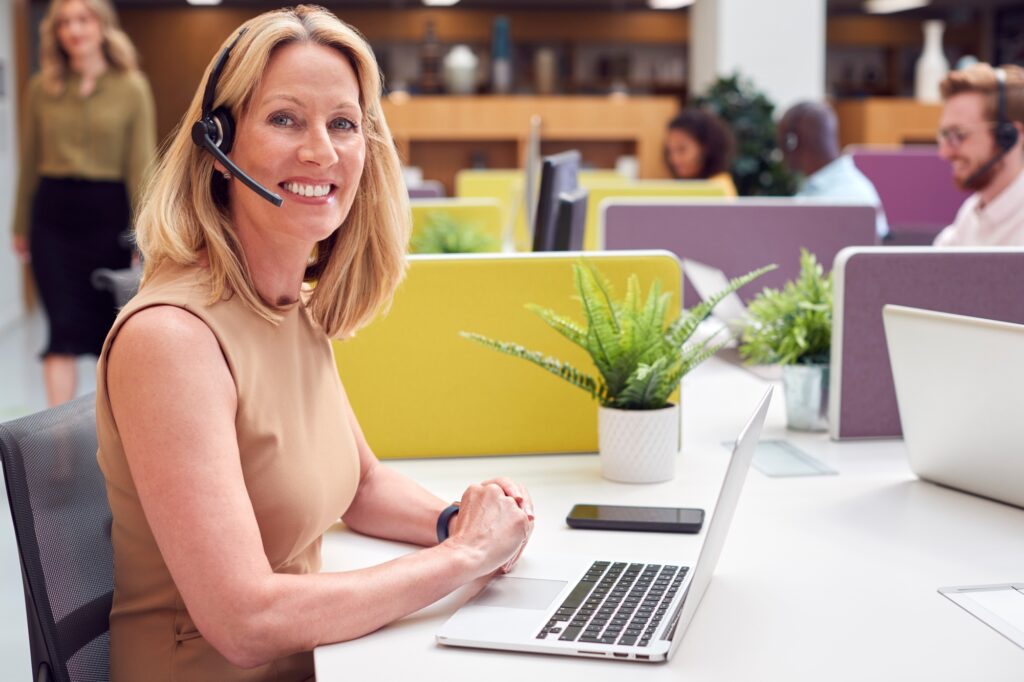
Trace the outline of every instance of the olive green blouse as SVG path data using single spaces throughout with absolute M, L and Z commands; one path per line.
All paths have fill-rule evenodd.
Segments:
M 124 181 L 134 210 L 137 205 L 144 175 L 155 154 L 156 139 L 153 97 L 147 80 L 140 72 L 109 70 L 100 76 L 92 93 L 84 97 L 80 94 L 81 76 L 71 73 L 62 94 L 55 96 L 46 91 L 38 74 L 31 79 L 23 101 L 24 114 L 20 134 L 20 171 L 13 226 L 15 235 L 27 235 L 30 230 L 32 202 L 40 177 Z

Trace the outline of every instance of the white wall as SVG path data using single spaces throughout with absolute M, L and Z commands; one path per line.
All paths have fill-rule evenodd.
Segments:
M 698 0 L 691 9 L 690 54 L 690 93 L 702 93 L 718 76 L 728 76 L 737 71 L 749 78 L 776 104 L 777 115 L 796 102 L 803 100 L 822 100 L 825 94 L 825 50 L 826 0 Z
M 5 179 L 0 184 L 0 332 L 22 314 L 20 282 L 20 268 L 13 254 L 11 246 L 11 223 L 17 174 L 17 106 L 18 98 L 13 48 L 14 38 L 13 0 L 0 0 L 0 67 L 3 89 L 0 93 L 0 178 Z

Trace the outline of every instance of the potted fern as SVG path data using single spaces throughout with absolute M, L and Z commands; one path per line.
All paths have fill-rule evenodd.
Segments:
M 668 402 L 684 375 L 719 350 L 725 343 L 712 338 L 690 344 L 690 337 L 721 299 L 776 266 L 769 266 L 732 280 L 726 289 L 669 322 L 665 321 L 671 294 L 662 292 L 660 282 L 654 280 L 645 298 L 636 275 L 629 277 L 624 299 L 614 301 L 609 283 L 594 266 L 581 259 L 573 265 L 574 282 L 585 318 L 585 325 L 534 304 L 526 306 L 557 332 L 589 353 L 598 372 L 596 377 L 559 360 L 524 348 L 518 344 L 494 340 L 475 333 L 461 332 L 464 337 L 511 356 L 527 360 L 589 393 L 599 404 L 598 437 L 603 476 L 612 480 L 628 482 L 657 482 L 673 478 L 675 455 L 679 449 L 679 405 Z
M 802 248 L 800 274 L 796 280 L 788 282 L 782 290 L 765 289 L 748 305 L 748 323 L 744 330 L 740 353 L 745 360 L 759 364 L 782 363 L 786 402 L 788 427 L 795 430 L 822 431 L 827 429 L 828 391 L 832 314 L 832 274 L 826 275 L 813 254 Z
M 438 254 L 496 252 L 501 250 L 501 244 L 496 238 L 486 233 L 475 224 L 459 222 L 443 211 L 428 214 L 424 227 L 412 236 L 410 243 L 411 252 L 419 254 Z

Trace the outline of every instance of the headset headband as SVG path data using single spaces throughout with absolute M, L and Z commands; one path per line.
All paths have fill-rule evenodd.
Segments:
M 216 94 L 216 90 L 221 73 L 232 50 L 248 29 L 242 28 L 232 42 L 222 51 L 213 68 L 207 81 L 202 103 L 202 117 L 205 118 L 209 116 L 213 109 L 213 105 Z

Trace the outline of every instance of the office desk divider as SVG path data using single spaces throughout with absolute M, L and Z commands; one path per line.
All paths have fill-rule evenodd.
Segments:
M 533 365 L 482 346 L 459 336 L 459 331 L 469 331 L 516 343 L 558 358 L 589 374 L 597 374 L 588 355 L 523 307 L 533 302 L 583 323 L 573 283 L 572 265 L 582 254 L 610 280 L 616 295 L 624 294 L 628 275 L 636 273 L 645 292 L 656 278 L 672 296 L 668 310 L 679 310 L 681 275 L 679 261 L 669 252 L 650 251 L 627 253 L 591 253 L 491 254 L 411 257 L 408 275 L 395 296 L 393 308 L 351 339 L 333 342 L 340 376 L 372 449 L 383 458 L 594 452 L 597 448 L 597 403 L 583 391 Z
M 604 248 L 610 251 L 636 249 L 667 249 L 680 257 L 697 261 L 716 267 L 732 278 L 771 263 L 780 266 L 738 291 L 746 303 L 765 287 L 778 288 L 799 274 L 800 247 L 806 247 L 825 266 L 832 262 L 838 252 L 846 246 L 875 245 L 875 209 L 869 205 L 828 203 L 788 198 L 770 199 L 741 198 L 728 200 L 608 200 L 602 206 Z M 700 301 L 691 287 L 687 287 L 684 306 L 691 307 Z
M 504 242 L 518 251 L 529 252 L 532 247 L 532 232 L 528 226 L 528 217 L 524 202 L 524 188 L 525 176 L 521 169 L 465 169 L 457 172 L 455 178 L 455 196 L 461 199 L 492 199 L 498 202 L 501 212 L 502 237 Z
M 434 180 L 424 180 L 421 184 L 407 188 L 410 199 L 437 199 L 445 197 L 445 189 L 441 182 Z
M 948 162 L 938 156 L 937 147 L 923 146 L 878 148 L 855 146 L 848 149 L 856 166 L 874 185 L 880 197 L 891 232 L 891 240 L 900 243 L 930 244 L 942 229 L 952 223 L 960 206 L 970 193 L 956 189 L 953 182 L 951 168 Z
M 602 205 L 605 200 L 627 200 L 631 199 L 652 203 L 660 200 L 719 199 L 726 200 L 725 190 L 720 184 L 708 181 L 668 180 L 631 180 L 609 181 L 599 178 L 591 178 L 581 175 L 579 185 L 589 191 L 588 207 L 584 235 L 584 250 L 599 250 L 605 248 L 602 236 Z
M 506 240 L 516 251 L 527 252 L 532 250 L 532 228 L 529 223 L 532 211 L 528 211 L 525 202 L 525 172 L 521 169 L 465 169 L 459 171 L 455 177 L 456 196 L 462 198 L 490 198 L 498 200 L 502 211 L 502 223 Z M 613 170 L 591 170 L 581 170 L 578 177 L 582 186 L 587 187 L 594 184 L 619 185 L 626 182 L 625 178 Z
M 458 223 L 469 226 L 495 239 L 495 251 L 501 251 L 503 239 L 503 229 L 501 208 L 498 201 L 493 199 L 485 199 L 445 198 L 441 199 L 410 200 L 414 236 L 424 229 L 429 223 L 432 215 L 443 215 Z
M 883 305 L 892 304 L 1024 324 L 1024 249 L 897 247 L 880 247 L 871 249 L 855 248 L 843 249 L 836 258 L 833 269 L 834 296 L 829 407 L 830 433 L 833 439 L 901 437 L 902 433 L 882 318 Z M 983 352 L 983 349 L 965 348 L 963 352 Z

